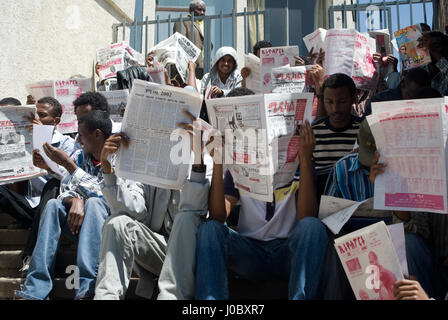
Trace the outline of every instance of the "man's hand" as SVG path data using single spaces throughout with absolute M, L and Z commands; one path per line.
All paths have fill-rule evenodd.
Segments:
M 310 161 L 312 158 L 312 154 L 313 154 L 316 143 L 316 141 L 314 133 L 309 122 L 307 120 L 300 128 L 299 133 L 300 131 L 300 137 L 299 152 L 298 154 L 300 163 L 307 161 Z
M 398 300 L 429 300 L 429 298 L 423 289 L 418 281 L 412 280 L 403 279 L 398 281 L 393 285 L 394 291 L 394 297 Z
M 68 214 L 67 222 L 71 233 L 74 235 L 78 235 L 80 231 L 84 218 L 84 201 L 83 199 L 75 198 L 71 198 L 71 203 L 70 208 Z
M 39 150 L 35 149 L 37 150 L 33 150 L 33 164 L 34 166 L 50 172 L 53 173 L 53 172 L 49 167 L 41 155 L 40 156 Z
M 322 90 L 324 82 L 324 69 L 319 65 L 314 65 L 310 71 L 309 72 L 310 77 L 314 84 L 315 88 L 315 92 L 318 96 L 319 95 L 323 94 Z
M 199 122 L 192 114 L 185 109 L 181 111 L 189 118 L 190 122 L 186 123 L 177 123 L 177 127 L 185 130 L 189 133 L 190 137 L 190 147 L 194 154 L 194 165 L 199 165 L 203 162 L 202 155 L 204 146 L 202 142 L 202 137 L 203 131 Z M 200 146 L 196 145 L 199 140 Z M 197 137 L 198 134 L 201 137 Z
M 245 67 L 241 69 L 241 75 L 243 79 L 245 79 L 250 76 L 251 72 L 251 70 L 249 68 Z
M 24 116 L 22 117 L 31 123 L 25 127 L 29 132 L 32 132 L 34 123 L 35 124 L 38 125 L 43 125 L 43 123 L 42 123 L 37 115 L 38 114 L 31 113 L 27 116 Z
M 213 98 L 218 97 L 222 97 L 224 94 L 223 90 L 222 90 L 218 87 L 217 86 L 213 86 L 211 89 L 210 94 L 211 92 L 211 97 Z
M 312 47 L 308 54 L 307 59 L 311 64 L 315 62 L 314 61 L 318 58 L 319 54 L 318 52 L 314 53 L 314 47 Z
M 394 72 L 398 72 L 398 62 L 399 62 L 397 58 L 392 55 L 388 55 L 390 56 L 387 56 L 387 62 L 392 64 L 393 66 L 393 70 Z
M 50 160 L 54 161 L 57 164 L 64 167 L 70 174 L 72 174 L 76 171 L 77 167 L 77 166 L 74 162 L 62 149 L 56 148 L 52 146 L 47 142 L 43 145 L 43 149 L 46 154 Z
M 295 62 L 295 66 L 304 66 L 306 65 L 306 61 L 300 57 L 298 56 L 294 56 Z
M 319 51 L 318 58 L 317 56 L 316 64 L 321 66 L 322 68 L 323 66 L 323 65 L 325 58 L 325 53 L 322 48 Z
M 102 150 L 100 159 L 103 170 L 103 173 L 108 174 L 112 173 L 112 167 L 107 157 L 112 154 L 117 153 L 122 143 L 126 148 L 128 148 L 130 141 L 128 137 L 123 133 L 119 133 L 109 137 L 105 142 Z
M 370 173 L 369 180 L 373 183 L 375 183 L 375 180 L 378 175 L 382 174 L 387 166 L 387 164 L 381 164 L 377 163 L 379 162 L 380 155 L 378 151 L 376 151 L 374 157 L 374 159 L 372 165 L 370 169 Z

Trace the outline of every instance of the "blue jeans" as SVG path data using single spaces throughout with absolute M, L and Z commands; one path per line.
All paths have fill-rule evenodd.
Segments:
M 269 241 L 261 241 L 242 236 L 222 223 L 212 220 L 202 223 L 199 228 L 197 239 L 196 296 L 197 300 L 224 300 L 229 299 L 227 272 L 229 270 L 246 279 L 256 281 L 261 281 L 272 278 L 289 279 L 289 297 L 293 300 L 311 300 L 316 298 L 323 270 L 328 238 L 324 225 L 317 218 L 304 218 L 297 225 L 288 239 L 277 239 Z
M 77 287 L 75 299 L 89 298 L 94 296 L 95 283 L 96 279 L 99 261 L 99 253 L 101 244 L 102 228 L 103 224 L 110 212 L 106 203 L 103 199 L 97 198 L 90 198 L 85 201 L 84 209 L 85 213 L 84 218 L 80 232 L 78 236 L 73 236 L 69 230 L 67 222 L 69 207 L 63 204 L 61 200 L 53 199 L 48 202 L 44 210 L 40 221 L 37 242 L 30 261 L 30 265 L 27 277 L 24 283 L 21 287 L 21 291 L 15 291 L 15 295 L 26 299 L 35 300 L 47 299 L 53 287 L 53 283 L 52 279 L 54 275 L 55 260 L 59 244 L 60 237 L 62 232 L 78 243 L 77 256 L 77 265 L 79 272 L 79 290 Z
M 406 251 L 409 274 L 417 277 L 417 279 L 429 297 L 435 298 L 437 300 L 444 299 L 448 289 L 448 273 L 447 271 L 434 253 L 430 245 L 422 238 L 418 235 L 409 233 L 405 235 L 406 243 Z

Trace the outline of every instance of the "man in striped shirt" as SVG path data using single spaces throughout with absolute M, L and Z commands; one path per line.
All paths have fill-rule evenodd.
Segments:
M 355 146 L 361 120 L 351 114 L 352 107 L 356 102 L 356 88 L 355 84 L 351 78 L 344 74 L 338 73 L 331 76 L 325 80 L 322 91 L 323 95 L 318 97 L 323 100 L 324 106 L 327 116 L 314 122 L 312 127 L 316 138 L 316 146 L 313 155 L 313 160 L 316 167 L 318 181 L 317 184 L 319 196 L 323 194 L 326 182 L 330 171 L 334 164 L 340 159 L 353 151 Z

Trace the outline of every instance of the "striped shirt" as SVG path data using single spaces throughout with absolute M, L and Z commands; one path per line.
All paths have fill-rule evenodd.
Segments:
M 359 162 L 358 153 L 349 154 L 338 161 L 331 170 L 327 182 L 324 193 L 326 195 L 350 200 L 360 202 L 372 198 L 374 195 L 374 186 L 369 179 L 369 171 L 364 168 Z
M 329 118 L 328 116 L 315 122 L 312 127 L 316 138 L 316 145 L 313 154 L 313 160 L 315 164 L 318 175 L 329 173 L 333 165 L 340 159 L 353 151 L 356 142 L 360 124 L 362 120 L 359 118 L 352 116 L 352 121 L 346 128 L 333 128 L 329 122 Z

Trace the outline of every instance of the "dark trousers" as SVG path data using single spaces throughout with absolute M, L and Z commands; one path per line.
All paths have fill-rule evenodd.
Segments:
M 37 208 L 32 208 L 26 199 L 25 196 L 5 187 L 7 186 L 0 186 L 0 206 L 1 210 L 11 216 L 26 228 L 30 227 L 33 221 L 34 216 Z

